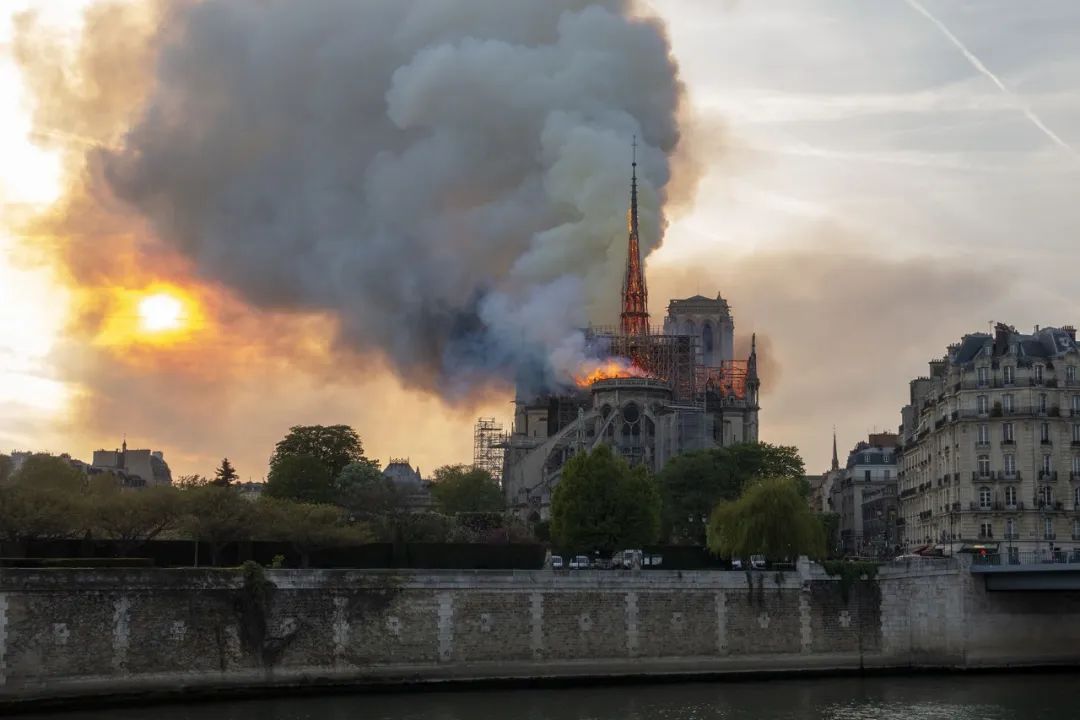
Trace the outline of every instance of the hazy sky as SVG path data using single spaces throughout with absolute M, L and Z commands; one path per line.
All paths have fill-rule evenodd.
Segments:
M 902 0 L 653 0 L 653 9 L 667 22 L 691 104 L 690 146 L 703 175 L 692 203 L 679 208 L 662 247 L 647 260 L 653 314 L 660 316 L 669 297 L 721 292 L 734 307 L 737 334 L 760 333 L 766 368 L 761 424 L 763 440 L 799 445 L 810 472 L 825 469 L 834 425 L 845 448 L 873 429 L 895 429 L 910 380 L 964 332 L 985 330 L 991 320 L 1019 326 L 1076 323 L 1077 232 L 1080 228 L 1080 93 L 1073 87 L 1080 74 L 1080 2 L 992 0 L 906 2 Z M 509 420 L 509 397 L 490 397 L 483 407 L 452 407 L 401 386 L 375 366 L 346 374 L 300 369 L 265 340 L 247 347 L 246 372 L 195 384 L 184 398 L 173 397 L 167 374 L 128 376 L 122 367 L 110 368 L 91 403 L 76 378 L 99 358 L 70 346 L 71 292 L 62 278 L 42 266 L 37 240 L 7 234 L 0 246 L 0 448 L 65 450 L 84 459 L 97 446 L 114 446 L 124 431 L 134 445 L 161 448 L 177 472 L 210 472 L 217 457 L 235 457 L 243 476 L 260 477 L 273 443 L 289 425 L 306 422 L 352 422 L 375 457 L 408 456 L 425 471 L 438 464 L 471 459 L 471 419 L 480 411 Z M 61 170 L 55 151 L 35 147 L 18 71 L 11 58 L 12 18 L 0 13 L 0 198 L 4 219 L 16 219 L 56 197 Z M 19 1 L 16 8 L 47 7 L 49 19 L 78 32 L 79 0 Z M 221 301 L 241 328 L 269 322 L 231 301 Z M 185 372 L 213 357 L 183 357 Z

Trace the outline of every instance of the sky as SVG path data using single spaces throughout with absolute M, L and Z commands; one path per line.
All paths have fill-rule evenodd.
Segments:
M 1080 159 L 1080 94 L 1073 87 L 1080 65 L 1074 29 L 1080 26 L 1080 4 L 1067 0 L 1018 3 L 1007 0 L 731 0 L 651 0 L 651 9 L 665 22 L 688 98 L 683 134 L 698 179 L 692 193 L 672 204 L 663 244 L 645 261 L 653 315 L 660 316 L 668 298 L 719 292 L 733 305 L 738 337 L 757 332 L 763 365 L 762 440 L 799 446 L 810 473 L 827 468 L 834 426 L 842 449 L 875 430 L 895 430 L 910 381 L 964 333 L 986 330 L 995 320 L 1018 326 L 1076 324 Z M 440 464 L 470 461 L 472 420 L 481 413 L 509 422 L 512 397 L 498 390 L 450 403 L 401 382 L 378 361 L 343 365 L 328 356 L 330 318 L 317 312 L 282 314 L 259 309 L 220 289 L 169 286 L 188 271 L 177 258 L 152 256 L 131 272 L 147 279 L 136 298 L 111 291 L 109 304 L 89 303 L 84 279 L 51 261 L 55 246 L 22 223 L 61 197 L 66 156 L 80 152 L 81 137 L 104 131 L 89 121 L 44 134 L 33 118 L 33 96 L 16 58 L 15 13 L 34 8 L 64 37 L 78 38 L 85 0 L 14 0 L 0 14 L 0 253 L 0 448 L 67 452 L 84 459 L 96 448 L 120 444 L 163 449 L 175 473 L 207 473 L 227 454 L 246 478 L 261 478 L 274 443 L 294 423 L 354 424 L 373 458 L 408 457 L 425 472 Z M 191 348 L 169 333 L 148 335 L 140 301 L 153 293 L 177 294 L 187 331 L 203 333 Z M 137 73 L 110 90 L 119 96 L 142 81 Z M 92 338 L 85 333 L 88 314 L 104 313 Z

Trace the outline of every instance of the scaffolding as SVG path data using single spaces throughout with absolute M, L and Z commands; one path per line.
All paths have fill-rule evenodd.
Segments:
M 665 335 L 658 329 L 653 330 L 647 335 L 629 335 L 613 332 L 606 328 L 590 328 L 588 336 L 590 342 L 609 354 L 629 359 L 634 365 L 647 373 L 649 377 L 665 382 L 671 387 L 673 403 L 689 406 L 698 404 L 700 400 L 696 374 L 696 338 L 688 335 Z
M 474 428 L 474 439 L 473 464 L 474 468 L 487 471 L 493 478 L 501 483 L 506 445 L 506 437 L 502 425 L 493 418 L 478 418 Z
M 727 399 L 747 400 L 748 361 L 724 361 L 720 366 L 710 367 L 700 366 L 695 369 L 695 384 L 698 392 Z

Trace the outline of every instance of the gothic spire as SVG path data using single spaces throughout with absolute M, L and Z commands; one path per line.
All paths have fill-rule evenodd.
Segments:
M 839 463 L 838 458 L 837 445 L 836 430 L 834 425 L 833 434 L 832 463 L 831 469 L 834 471 L 839 470 Z
M 648 335 L 649 314 L 647 308 L 647 289 L 641 263 L 639 232 L 636 163 L 636 154 L 637 144 L 635 135 L 633 145 L 632 179 L 631 198 L 628 222 L 629 239 L 626 270 L 622 293 L 622 307 L 620 330 L 623 335 Z

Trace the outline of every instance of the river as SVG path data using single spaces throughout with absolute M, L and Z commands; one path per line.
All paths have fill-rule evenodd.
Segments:
M 549 689 L 335 695 L 158 706 L 136 709 L 88 711 L 32 716 L 38 720 L 302 720 L 850 720 L 1062 720 L 1080 716 L 1080 673 L 1019 674 L 959 675 L 722 682 Z

